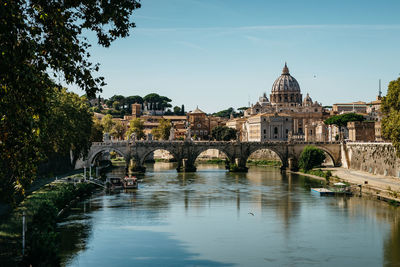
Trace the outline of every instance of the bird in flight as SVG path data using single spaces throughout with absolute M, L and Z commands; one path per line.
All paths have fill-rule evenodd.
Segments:
M 253 216 L 255 215 L 251 212 L 247 213 Z

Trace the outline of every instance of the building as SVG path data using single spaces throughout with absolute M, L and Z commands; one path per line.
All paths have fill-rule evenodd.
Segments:
M 332 105 L 332 109 L 333 113 L 337 114 L 348 113 L 357 113 L 366 114 L 367 112 L 367 106 L 366 102 L 360 101 L 356 101 L 358 102 L 342 103 L 336 103 Z
M 316 101 L 313 101 L 309 94 L 303 99 L 299 83 L 297 81 L 290 73 L 286 63 L 285 64 L 282 73 L 275 81 L 272 86 L 270 97 L 270 101 L 265 93 L 261 96 L 256 104 L 253 105 L 244 112 L 244 117 L 251 120 L 253 116 L 261 114 L 269 114 L 270 116 L 276 114 L 284 114 L 284 118 L 290 118 L 292 128 L 287 130 L 289 130 L 291 139 L 296 139 L 305 140 L 305 129 L 306 125 L 310 125 L 315 122 L 322 121 L 328 117 L 329 113 L 324 110 L 321 104 Z M 286 124 L 280 127 L 286 131 Z M 286 133 L 282 133 L 281 137 L 286 138 Z M 241 138 L 246 141 L 246 136 Z M 275 135 L 271 135 L 272 141 Z M 263 136 L 263 132 L 258 135 Z M 261 130 L 261 124 L 258 128 Z M 282 123 L 286 123 L 285 119 Z
M 232 118 L 228 120 L 225 125 L 228 127 L 236 130 L 239 136 L 240 141 L 244 141 L 243 138 L 245 135 L 243 131 L 244 127 L 243 126 L 244 124 L 247 120 L 247 118 Z
M 279 113 L 281 114 L 276 113 L 272 114 L 260 114 L 249 117 L 243 125 L 243 131 L 244 135 L 243 139 L 250 141 L 261 142 L 270 140 L 274 140 L 279 141 L 287 140 L 290 134 L 293 127 L 293 118 L 287 114 Z
M 362 122 L 356 121 L 352 122 L 347 122 L 347 126 L 349 133 L 348 139 L 351 141 L 375 141 L 375 122 L 373 121 L 364 121 Z
M 133 118 L 137 118 L 141 116 L 142 114 L 141 110 L 142 106 L 142 104 L 138 103 L 136 103 L 131 105 L 132 112 L 132 116 Z
M 310 142 L 324 142 L 329 140 L 329 125 L 324 125 L 326 124 L 322 121 L 318 121 L 312 123 L 305 126 L 305 141 Z

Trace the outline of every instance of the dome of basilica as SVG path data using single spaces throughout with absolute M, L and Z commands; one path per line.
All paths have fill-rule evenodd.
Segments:
M 286 62 L 281 75 L 281 76 L 277 78 L 273 84 L 272 89 L 272 93 L 279 92 L 300 92 L 300 87 L 296 79 L 290 75 L 289 70 L 286 64 Z

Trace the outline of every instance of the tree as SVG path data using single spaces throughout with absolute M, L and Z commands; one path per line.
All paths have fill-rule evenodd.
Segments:
M 322 150 L 314 146 L 309 145 L 304 148 L 304 149 L 300 155 L 299 162 L 299 167 L 304 170 L 307 171 L 312 169 L 313 168 L 321 165 L 325 159 L 326 156 Z
M 156 140 L 168 140 L 170 135 L 170 131 L 172 126 L 171 122 L 169 120 L 161 119 L 158 127 L 152 129 L 152 133 Z
M 127 136 L 128 138 L 133 134 L 135 134 L 137 140 L 143 139 L 145 137 L 144 130 L 144 122 L 139 118 L 135 118 L 130 121 L 129 128 L 127 132 Z
M 91 145 L 90 139 L 91 135 L 91 130 L 93 123 L 93 114 L 89 110 L 89 105 L 86 97 L 79 97 L 76 93 L 68 92 L 65 88 L 59 91 L 56 87 L 51 95 L 49 101 L 51 104 L 50 109 L 43 120 L 44 123 L 40 132 L 40 137 L 43 151 L 45 156 L 47 157 L 55 153 L 62 155 L 69 155 L 72 150 L 74 162 L 79 158 L 85 156 L 89 150 Z
M 119 111 L 120 109 L 121 103 L 118 101 L 114 101 L 112 105 L 115 110 Z
M 186 115 L 185 110 L 185 108 L 183 104 L 182 103 L 181 110 L 181 115 Z
M 101 109 L 102 111 L 101 99 L 99 94 L 98 98 L 97 105 L 100 111 Z
M 365 119 L 363 115 L 354 113 L 344 113 L 346 114 L 335 115 L 325 120 L 324 123 L 328 125 L 335 125 L 339 127 L 340 133 L 341 135 L 342 133 L 342 129 L 343 127 L 347 127 L 347 123 L 349 122 L 356 121 L 364 121 Z
M 103 140 L 103 133 L 104 129 L 102 124 L 100 120 L 94 118 L 93 123 L 91 130 L 91 133 L 90 142 L 102 142 Z
M 88 50 L 90 44 L 83 34 L 92 31 L 97 35 L 98 44 L 108 48 L 116 38 L 128 36 L 130 29 L 136 26 L 130 20 L 133 10 L 140 7 L 140 3 L 136 0 L 105 1 L 97 0 L 90 1 L 86 0 L 68 1 L 50 0 L 46 1 L 32 0 L 14 0 L 12 1 L 1 1 L 0 8 L 0 163 L 0 196 L 8 201 L 15 201 L 16 196 L 22 194 L 35 177 L 38 163 L 41 159 L 42 140 L 40 135 L 46 122 L 45 116 L 51 108 L 50 95 L 55 86 L 61 89 L 61 83 L 75 84 L 85 91 L 89 98 L 94 97 L 104 84 L 104 79 L 93 74 L 99 70 L 99 65 L 90 63 Z
M 382 99 L 382 105 L 381 107 L 383 115 L 382 124 L 382 132 L 383 136 L 391 141 L 396 150 L 397 155 L 400 157 L 400 78 L 396 79 L 398 80 L 394 80 L 389 83 L 387 95 Z
M 235 117 L 238 113 L 231 107 L 230 108 L 214 113 L 213 112 L 213 116 L 219 117 L 230 118 L 230 117 L 232 113 Z
M 110 133 L 111 135 L 120 140 L 123 140 L 125 135 L 126 130 L 124 125 L 119 121 L 117 122 L 116 122 L 112 128 L 111 132 Z
M 176 115 L 181 115 L 181 108 L 179 106 L 175 106 L 173 109 L 173 113 Z
M 104 116 L 101 121 L 105 133 L 110 133 L 114 125 L 113 119 L 112 115 L 108 114 Z
M 212 137 L 216 140 L 219 141 L 226 141 L 235 140 L 237 137 L 237 132 L 235 129 L 224 126 L 218 126 L 214 128 L 213 128 L 211 132 Z
M 172 106 L 170 103 L 172 100 L 167 97 L 163 96 L 161 96 L 155 93 L 152 93 L 147 95 L 142 99 L 145 101 L 149 103 L 150 103 L 150 109 L 153 110 L 164 110 L 167 108 L 173 107 Z

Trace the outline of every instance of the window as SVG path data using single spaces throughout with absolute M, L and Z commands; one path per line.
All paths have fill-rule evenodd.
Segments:
M 287 128 L 286 130 L 286 134 L 288 134 L 289 130 Z
M 265 130 L 264 128 L 263 133 L 266 134 L 266 129 Z
M 274 127 L 274 134 L 278 134 L 278 128 L 276 127 Z

